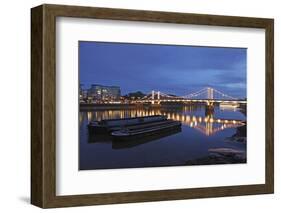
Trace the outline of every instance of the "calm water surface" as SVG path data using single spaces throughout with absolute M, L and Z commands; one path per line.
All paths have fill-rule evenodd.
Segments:
M 178 108 L 144 109 L 105 110 L 89 111 L 80 112 L 80 116 L 79 121 L 80 125 L 79 158 L 79 170 L 104 169 L 142 167 L 168 166 L 185 165 L 186 161 L 208 156 L 208 149 L 213 148 L 230 148 L 238 150 L 246 151 L 246 145 L 242 143 L 229 142 L 226 139 L 236 133 L 237 124 L 235 120 L 246 120 L 245 115 L 238 109 L 222 109 L 216 106 L 214 114 L 206 114 L 204 106 L 192 105 Z M 89 135 L 87 125 L 90 121 L 96 121 L 104 119 L 122 118 L 151 115 L 158 115 L 161 114 L 166 115 L 171 119 L 182 121 L 181 131 L 170 131 L 152 138 L 147 138 L 141 141 L 132 141 L 120 143 L 112 142 L 110 137 L 93 135 Z M 227 119 L 227 122 L 220 122 L 220 119 Z M 212 122 L 207 121 L 206 118 L 211 119 Z

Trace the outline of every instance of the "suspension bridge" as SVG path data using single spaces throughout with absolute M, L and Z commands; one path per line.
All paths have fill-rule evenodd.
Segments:
M 188 94 L 183 96 L 179 96 L 171 95 L 158 91 L 153 90 L 148 94 L 141 99 L 136 100 L 135 102 L 138 103 L 144 103 L 159 104 L 162 102 L 190 102 L 205 103 L 208 105 L 212 105 L 215 103 L 220 103 L 241 104 L 246 104 L 246 100 L 242 100 L 229 95 L 211 87 L 204 87 L 204 88 L 193 93 Z

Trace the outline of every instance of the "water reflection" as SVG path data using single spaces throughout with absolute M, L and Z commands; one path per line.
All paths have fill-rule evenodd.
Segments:
M 158 135 L 153 135 L 140 138 L 137 138 L 132 141 L 112 141 L 112 148 L 115 149 L 121 149 L 134 147 L 140 145 L 156 140 L 166 137 L 171 136 L 173 135 L 181 132 L 181 128 L 176 128 L 178 129 L 171 130 L 164 132 L 156 134 Z
M 80 125 L 86 112 L 87 120 L 88 122 L 93 121 L 98 121 L 106 119 L 118 119 L 122 118 L 135 117 L 157 115 L 165 115 L 169 119 L 181 121 L 182 125 L 186 125 L 197 130 L 203 134 L 209 136 L 224 130 L 228 128 L 235 128 L 244 125 L 245 121 L 241 119 L 227 118 L 215 118 L 215 111 L 206 111 L 204 107 L 191 105 L 189 106 L 184 106 L 181 110 L 177 109 L 143 109 L 121 110 L 103 110 L 84 112 L 80 112 Z M 191 112 L 197 112 L 199 111 L 206 112 L 199 114 L 194 114 Z M 97 138 L 92 138 L 91 141 L 95 141 L 100 140 Z M 233 109 L 234 113 L 237 109 Z

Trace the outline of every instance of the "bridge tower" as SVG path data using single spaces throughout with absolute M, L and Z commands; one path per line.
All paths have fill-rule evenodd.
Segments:
M 207 90 L 207 95 L 208 97 L 206 98 L 210 99 L 214 99 L 214 89 L 210 87 L 208 87 Z
M 160 105 L 160 100 L 161 102 L 160 97 L 160 93 L 161 95 L 160 91 L 156 91 L 152 90 L 151 95 L 151 104 L 157 106 L 155 105 Z

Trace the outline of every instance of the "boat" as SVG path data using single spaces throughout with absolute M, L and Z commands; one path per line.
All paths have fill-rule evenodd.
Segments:
M 225 102 L 227 103 L 222 102 L 221 104 L 220 102 L 220 106 L 219 104 L 220 108 L 238 108 L 240 106 L 239 103 L 231 102 Z
M 152 115 L 154 116 L 149 116 L 135 117 L 119 119 L 110 119 L 98 121 L 90 122 L 88 125 L 88 129 L 90 133 L 102 134 L 106 134 L 110 133 L 114 131 L 120 130 L 124 128 L 137 128 L 142 126 L 140 125 L 144 125 L 155 124 L 159 122 L 162 122 L 167 120 L 167 116 L 161 115 Z
M 120 130 L 111 132 L 111 135 L 115 141 L 126 141 L 132 139 L 142 138 L 143 137 L 150 136 L 165 132 L 170 130 L 177 129 L 181 128 L 181 121 L 167 120 L 165 122 L 159 123 L 156 124 L 156 123 L 149 126 L 146 126 L 138 128 L 134 128 L 128 129 L 130 128 L 124 128 Z

